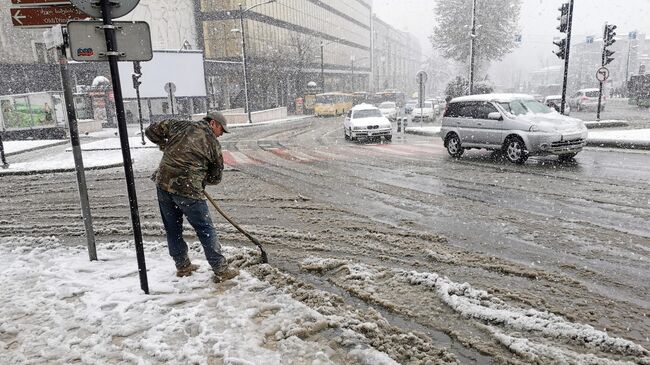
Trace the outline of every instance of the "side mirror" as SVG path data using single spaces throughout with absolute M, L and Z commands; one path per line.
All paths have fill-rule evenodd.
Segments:
M 503 120 L 501 113 L 497 112 L 492 112 L 488 114 L 488 119 L 493 120 Z

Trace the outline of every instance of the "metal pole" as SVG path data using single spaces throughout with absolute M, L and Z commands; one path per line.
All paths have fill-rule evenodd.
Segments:
M 87 189 L 83 160 L 80 145 L 72 87 L 70 83 L 69 71 L 67 66 L 68 62 L 66 52 L 66 47 L 60 47 L 61 55 L 59 61 L 62 84 L 64 92 L 69 130 L 72 149 L 75 166 L 80 202 L 86 235 L 89 258 L 91 261 L 98 260 L 96 249 L 92 218 Z
M 2 162 L 2 168 L 8 168 L 9 166 L 9 165 L 6 160 L 3 143 L 2 137 L 2 133 L 0 133 L 0 158 Z
M 625 82 L 625 97 L 630 97 L 628 96 L 629 92 L 628 86 L 629 78 L 629 65 L 630 61 L 631 45 L 631 40 L 628 35 L 628 52 L 626 65 Z
M 606 55 L 605 54 L 606 47 L 607 29 L 607 23 L 605 23 L 603 37 L 603 43 L 601 59 L 601 66 L 604 67 Z M 603 85 L 603 81 L 599 81 L 599 94 L 596 121 L 600 121 L 601 108 Z
M 134 73 L 133 77 L 134 85 L 136 92 L 136 96 L 138 108 L 139 120 L 141 137 L 141 141 L 142 145 L 146 144 L 143 125 L 142 109 L 141 104 L 141 99 L 139 89 L 140 84 L 139 79 L 141 76 L 141 71 L 139 61 L 134 61 L 134 71 L 139 71 Z
M 470 61 L 469 94 L 473 94 L 474 84 L 474 73 L 475 53 L 474 46 L 475 48 L 476 14 L 476 4 L 477 0 L 473 0 L 472 13 L 472 26 L 471 30 Z
M 324 68 L 324 45 L 322 41 L 321 40 L 320 46 L 321 66 L 321 84 L 322 90 L 321 92 L 325 93 L 325 87 Z
M 135 185 L 126 122 L 121 86 L 118 67 L 118 51 L 114 27 L 111 19 L 110 12 L 111 0 L 101 0 L 101 8 L 107 47 L 107 52 L 111 75 L 113 83 L 113 88 L 118 124 L 119 135 L 121 144 L 128 195 L 129 199 L 136 252 L 141 288 L 148 295 L 149 291 L 142 237 Z
M 354 92 L 355 85 L 354 84 L 354 59 L 351 59 L 351 91 Z
M 560 113 L 564 115 L 565 111 L 566 101 L 566 95 L 568 80 L 569 65 L 570 53 L 571 37 L 572 31 L 572 23 L 574 4 L 574 0 L 570 0 L 568 19 L 565 57 L 564 73 L 562 95 L 561 108 Z
M 242 42 L 242 57 L 244 77 L 245 100 L 246 106 L 246 111 L 248 115 L 248 122 L 252 123 L 249 92 L 248 85 L 248 76 L 247 65 L 246 50 L 245 35 L 243 17 L 244 11 L 241 3 L 240 5 L 239 3 L 240 27 Z

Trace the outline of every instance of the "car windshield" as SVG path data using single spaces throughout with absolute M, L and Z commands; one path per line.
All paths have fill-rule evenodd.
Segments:
M 363 109 L 365 110 L 360 110 L 354 111 L 353 116 L 354 119 L 368 118 L 375 117 L 382 117 L 381 112 L 377 109 Z
M 424 108 L 433 108 L 433 103 L 429 101 L 428 101 L 424 103 Z
M 379 108 L 384 109 L 395 108 L 396 104 L 392 102 L 384 102 L 379 105 Z
M 588 97 L 597 98 L 599 93 L 598 91 L 589 91 L 584 94 Z
M 543 114 L 552 113 L 553 110 L 541 103 L 536 100 L 530 99 L 515 99 L 509 102 L 499 102 L 499 105 L 502 107 L 508 112 L 515 115 L 521 115 L 530 113 L 537 114 Z

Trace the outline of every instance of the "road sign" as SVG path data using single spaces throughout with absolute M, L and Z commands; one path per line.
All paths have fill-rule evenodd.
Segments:
M 102 21 L 72 21 L 67 24 L 70 48 L 72 59 L 79 61 L 108 61 L 107 46 Z M 153 57 L 150 31 L 149 26 L 146 22 L 139 21 L 135 22 L 121 21 L 112 22 L 116 29 L 116 42 L 119 48 L 117 56 L 119 61 L 150 61 Z
M 416 75 L 416 80 L 418 83 L 423 82 L 421 83 L 426 83 L 428 78 L 428 74 L 425 71 L 421 70 Z
M 20 6 L 31 7 L 45 5 L 71 5 L 71 4 L 70 0 L 11 0 L 11 4 L 16 6 Z
M 603 82 L 609 78 L 610 74 L 609 70 L 605 67 L 600 67 L 602 68 L 599 68 L 596 74 L 598 81 Z
M 132 11 L 138 4 L 140 0 L 111 0 L 111 4 L 110 8 L 111 10 L 110 15 L 110 19 L 122 17 Z M 92 17 L 98 18 L 102 18 L 101 7 L 97 6 L 98 0 L 70 0 L 72 4 L 83 12 Z
M 88 15 L 82 12 L 76 8 L 70 5 L 65 6 L 55 6 L 33 7 L 29 8 L 23 7 L 10 9 L 10 13 L 13 25 L 19 27 L 28 27 L 37 28 L 50 27 L 57 24 L 64 24 L 71 20 L 80 20 L 88 18 Z
M 169 94 L 170 93 L 172 94 L 176 92 L 176 86 L 173 82 L 169 82 L 165 84 L 164 87 L 165 92 Z

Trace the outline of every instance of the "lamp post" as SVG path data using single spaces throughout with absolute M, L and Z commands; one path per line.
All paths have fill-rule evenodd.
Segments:
M 333 43 L 337 43 L 340 41 L 333 41 L 326 43 L 325 44 L 322 40 L 320 43 L 320 51 L 321 71 L 321 82 L 322 92 L 325 92 L 325 87 L 324 68 L 324 47 Z M 345 39 L 340 39 L 343 40 Z
M 350 58 L 351 64 L 351 92 L 354 92 L 355 85 L 354 80 L 354 67 L 355 57 L 353 54 Z
M 245 100 L 246 107 L 245 108 L 248 115 L 248 122 L 252 124 L 249 90 L 248 86 L 249 82 L 248 77 L 247 62 L 246 53 L 245 32 L 244 28 L 243 15 L 250 10 L 256 7 L 274 2 L 277 0 L 269 0 L 264 2 L 256 4 L 244 9 L 241 3 L 239 5 L 240 29 L 242 48 L 242 59 L 244 78 Z

